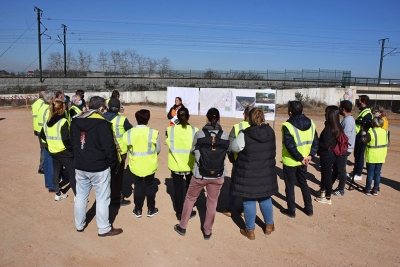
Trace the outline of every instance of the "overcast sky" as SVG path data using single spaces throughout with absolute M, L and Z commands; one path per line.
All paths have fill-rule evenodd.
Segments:
M 42 10 L 42 31 L 47 28 L 42 37 L 43 68 L 45 68 L 50 51 L 63 53 L 63 45 L 56 41 L 58 35 L 62 34 L 61 24 L 67 25 L 67 49 L 75 52 L 79 49 L 90 52 L 95 60 L 100 50 L 134 50 L 139 54 L 154 59 L 169 58 L 173 69 L 178 70 L 205 70 L 209 68 L 216 70 L 296 70 L 307 69 L 350 70 L 354 77 L 378 77 L 381 46 L 378 39 L 389 38 L 386 43 L 385 54 L 398 47 L 399 53 L 384 56 L 382 78 L 400 78 L 400 4 L 400 0 L 371 1 L 345 0 L 329 1 L 325 0 L 235 1 L 208 0 L 198 1 L 179 0 L 171 1 L 162 0 L 144 1 L 103 1 L 69 0 L 35 1 L 20 0 L 16 1 L 2 1 L 0 12 L 0 69 L 18 72 L 38 69 L 37 15 L 34 6 Z M 90 69 L 98 70 L 94 63 Z

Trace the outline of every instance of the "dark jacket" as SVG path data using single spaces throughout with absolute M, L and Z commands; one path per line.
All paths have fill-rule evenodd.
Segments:
M 283 134 L 284 138 L 283 141 L 287 150 L 294 159 L 298 161 L 302 161 L 304 158 L 297 149 L 294 138 L 293 137 L 285 126 L 283 126 Z M 288 122 L 292 124 L 293 126 L 302 131 L 308 130 L 312 125 L 311 120 L 308 118 L 303 114 L 299 115 L 295 115 L 290 117 L 287 121 Z M 318 135 L 316 131 L 315 132 L 315 133 L 310 153 L 308 154 L 312 157 L 314 157 L 317 152 L 318 146 Z
M 94 110 L 90 110 L 83 113 L 79 116 L 73 119 L 73 123 L 71 125 L 71 139 L 75 158 L 74 159 L 74 165 L 76 169 L 88 172 L 100 172 L 106 170 L 109 166 L 112 171 L 116 171 L 119 166 L 116 147 L 111 126 L 111 123 L 104 119 L 101 114 Z
M 325 121 L 325 127 L 322 131 L 319 138 L 318 155 L 321 156 L 332 156 L 334 155 L 332 150 L 336 144 L 336 138 L 332 135 L 332 131 L 330 126 Z
M 278 187 L 276 169 L 276 163 L 275 159 L 276 155 L 276 140 L 274 130 L 267 124 L 259 126 L 251 126 L 243 131 L 245 143 L 244 149 L 239 154 L 232 171 L 231 194 L 239 196 L 254 199 L 259 198 L 268 197 L 278 193 Z
M 73 152 L 70 138 L 69 125 L 67 121 L 60 129 L 62 141 L 66 149 L 65 150 L 58 153 L 50 153 L 51 156 L 56 157 L 73 157 Z M 58 121 L 66 117 L 64 115 L 57 115 L 55 114 L 46 123 L 48 127 L 51 127 L 58 123 Z M 44 140 L 45 141 L 47 141 L 46 136 L 44 131 L 44 127 L 42 127 L 42 129 L 40 133 L 40 138 Z
M 175 105 L 171 107 L 167 115 L 167 118 L 170 119 L 171 119 L 176 115 L 175 112 L 172 112 L 179 106 Z M 182 103 L 181 106 L 180 104 L 181 108 L 185 108 L 185 107 Z
M 71 118 L 77 114 L 74 109 L 70 108 L 69 112 L 70 116 L 70 118 Z M 82 110 L 81 106 L 76 105 L 72 104 L 77 107 L 82 111 Z
M 110 122 L 118 115 L 118 113 L 109 111 L 103 114 L 103 116 L 104 118 Z M 124 127 L 125 131 L 127 131 L 132 128 L 134 127 L 130 124 L 130 123 L 128 119 L 126 118 L 124 122 Z

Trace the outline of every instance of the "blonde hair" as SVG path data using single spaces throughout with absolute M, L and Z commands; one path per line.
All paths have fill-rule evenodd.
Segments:
M 250 115 L 249 124 L 252 126 L 259 126 L 265 123 L 265 116 L 263 111 L 259 108 L 255 108 L 251 110 L 249 114 Z
M 49 105 L 49 109 L 50 113 L 48 118 L 48 122 L 54 115 L 63 115 L 65 111 L 65 103 L 61 101 L 54 101 L 53 103 Z

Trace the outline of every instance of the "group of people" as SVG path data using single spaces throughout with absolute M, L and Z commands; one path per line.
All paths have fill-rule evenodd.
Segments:
M 87 106 L 82 106 L 83 95 L 78 92 L 72 99 L 73 105 L 67 109 L 63 92 L 41 91 L 42 97 L 32 105 L 35 135 L 39 136 L 41 151 L 45 152 L 38 171 L 45 175 L 45 185 L 51 192 L 55 192 L 55 200 L 60 201 L 68 196 L 58 185 L 67 175 L 75 197 L 75 225 L 78 232 L 84 231 L 89 192 L 93 186 L 96 196 L 96 213 L 99 236 L 112 236 L 122 233 L 122 229 L 112 227 L 108 219 L 108 205 L 129 205 L 131 201 L 123 199 L 122 183 L 126 157 L 129 152 L 128 166 L 133 178 L 134 217 L 142 217 L 144 203 L 147 199 L 147 217 L 152 217 L 158 213 L 155 200 L 155 173 L 158 168 L 158 155 L 161 150 L 159 132 L 147 126 L 150 119 L 150 110 L 142 109 L 135 113 L 137 125 L 133 127 L 121 113 L 119 94 L 114 94 L 108 101 L 98 96 L 91 97 Z M 249 106 L 244 111 L 244 120 L 234 125 L 230 133 L 222 130 L 219 111 L 215 108 L 209 109 L 206 115 L 207 121 L 201 130 L 189 124 L 189 111 L 183 104 L 181 98 L 177 97 L 167 116 L 171 123 L 167 129 L 168 163 L 174 187 L 174 207 L 179 224 L 174 225 L 174 230 L 181 235 L 185 236 L 189 219 L 195 217 L 194 204 L 205 186 L 207 194 L 206 214 L 202 229 L 204 240 L 211 238 L 218 200 L 227 170 L 225 159 L 227 154 L 233 167 L 231 177 L 228 203 L 222 213 L 231 217 L 234 212 L 243 213 L 245 225 L 239 232 L 251 240 L 255 239 L 256 206 L 258 202 L 264 221 L 262 228 L 265 235 L 270 235 L 275 229 L 272 200 L 272 196 L 278 193 L 276 165 L 276 141 L 275 132 L 266 121 L 263 110 Z M 372 110 L 368 107 L 369 97 L 362 94 L 357 101 L 360 113 L 355 121 L 351 114 L 353 104 L 347 100 L 342 101 L 339 106 L 328 106 L 325 111 L 325 126 L 319 137 L 314 122 L 303 114 L 303 105 L 298 101 L 288 101 L 288 120 L 282 124 L 282 158 L 287 208 L 280 211 L 293 219 L 296 215 L 296 209 L 294 189 L 296 180 L 302 192 L 306 215 L 313 216 L 313 210 L 310 189 L 307 183 L 307 168 L 315 156 L 319 155 L 321 171 L 321 184 L 319 194 L 314 200 L 320 203 L 332 205 L 331 195 L 343 195 L 347 176 L 351 177 L 353 182 L 360 178 L 365 154 L 367 165 L 367 185 L 364 192 L 368 195 L 378 195 L 381 169 L 386 157 L 389 140 L 387 120 L 382 108 L 376 107 Z M 343 132 L 347 137 L 348 150 L 339 155 L 335 154 L 334 148 Z M 351 175 L 346 173 L 346 161 L 354 148 L 355 168 Z M 238 197 L 243 207 L 238 211 L 233 207 Z M 334 191 L 332 186 L 336 179 L 340 182 Z M 345 118 L 340 123 L 340 114 Z M 371 190 L 372 180 L 375 184 Z

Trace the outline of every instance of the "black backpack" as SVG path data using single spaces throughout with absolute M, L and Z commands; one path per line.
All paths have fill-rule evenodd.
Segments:
M 200 152 L 199 173 L 204 177 L 221 178 L 223 174 L 224 170 L 224 164 L 226 153 L 229 147 L 229 140 L 222 140 L 221 137 L 223 131 L 219 129 L 218 133 L 212 132 L 207 131 L 209 130 L 203 130 L 205 137 L 197 139 L 196 149 Z

